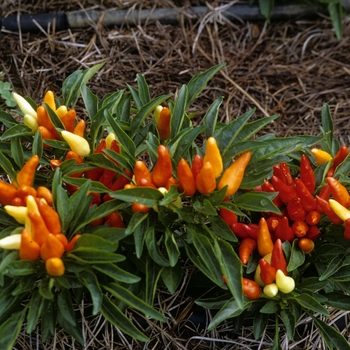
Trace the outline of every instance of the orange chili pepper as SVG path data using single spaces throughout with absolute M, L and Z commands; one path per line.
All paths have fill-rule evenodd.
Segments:
M 314 148 L 310 150 L 312 151 L 311 152 L 315 158 L 316 161 L 318 165 L 320 165 L 329 161 L 333 158 L 332 157 L 329 153 L 322 150 L 320 149 Z
M 43 186 L 39 186 L 37 189 L 37 197 L 40 198 L 44 198 L 48 205 L 52 206 L 53 204 L 53 196 L 51 192 L 47 187 Z
M 242 278 L 243 294 L 247 296 L 249 299 L 254 300 L 259 298 L 261 293 L 261 291 L 260 287 L 257 282 L 247 278 Z
M 170 177 L 167 182 L 166 187 L 167 190 L 171 189 L 170 188 L 170 186 L 176 185 L 174 186 L 179 186 L 179 183 L 174 177 Z
M 193 175 L 195 181 L 200 171 L 203 166 L 203 160 L 201 156 L 197 154 L 197 155 L 194 156 L 192 163 L 192 166 L 191 168 Z
M 44 126 L 40 125 L 37 129 L 41 134 L 43 140 L 50 140 L 55 139 L 55 137 L 53 133 Z M 45 148 L 47 148 L 51 147 L 45 144 L 44 145 Z
M 207 195 L 214 191 L 216 187 L 216 180 L 214 171 L 212 165 L 208 162 L 204 163 L 204 164 L 196 178 L 196 187 L 199 192 L 204 195 Z
M 140 160 L 138 160 L 135 162 L 134 173 L 135 181 L 138 186 L 140 186 L 139 183 L 141 179 L 146 179 L 148 183 L 152 183 L 152 179 L 151 174 L 149 170 L 144 162 Z
M 301 238 L 299 237 L 303 237 L 306 235 L 309 228 L 307 224 L 303 221 L 295 221 L 292 225 L 292 229 L 296 237 Z
M 32 186 L 36 170 L 40 159 L 38 155 L 33 155 L 24 165 L 21 170 L 17 173 L 17 182 L 18 186 L 24 185 L 31 186 Z
M 150 208 L 140 203 L 134 202 L 132 204 L 132 209 L 134 213 L 140 212 L 145 213 L 149 212 L 150 210 Z
M 350 197 L 348 191 L 345 186 L 341 184 L 338 180 L 332 177 L 326 177 L 326 180 L 328 184 L 331 188 L 331 192 L 335 200 L 342 205 L 347 208 L 350 204 Z
M 56 136 L 53 131 L 55 129 L 53 124 L 50 118 L 49 117 L 47 112 L 44 106 L 43 107 L 42 105 L 37 107 L 37 119 L 39 126 L 43 126 L 55 136 Z
M 218 190 L 220 190 L 226 186 L 227 186 L 226 192 L 226 196 L 232 196 L 237 191 L 240 186 L 243 179 L 246 168 L 251 158 L 251 151 L 246 151 L 237 158 L 224 172 L 218 184 Z
M 19 197 L 15 197 L 11 202 L 11 205 L 16 206 L 25 206 L 25 200 Z M 0 202 L 2 205 L 1 199 Z M 0 186 L 1 188 L 1 184 Z
M 63 116 L 60 118 L 64 126 L 67 131 L 72 132 L 74 131 L 74 125 L 76 116 L 76 112 L 74 109 L 70 109 L 72 110 L 67 111 L 67 113 Z
M 35 197 L 37 196 L 37 190 L 31 186 L 27 185 L 21 185 L 17 190 L 17 196 L 21 198 L 21 199 L 25 199 L 28 195 Z
M 73 130 L 73 133 L 82 137 L 84 137 L 85 127 L 86 129 L 86 124 L 84 120 L 82 119 L 81 118 L 75 126 Z
M 11 205 L 15 205 L 11 202 L 17 197 L 17 189 L 12 185 L 6 182 L 2 181 L 0 181 L 0 204 L 4 205 L 2 206 L 13 204 Z
M 170 136 L 171 115 L 170 111 L 167 107 L 163 107 L 160 113 L 158 122 L 157 123 L 157 127 L 159 135 L 160 140 L 167 140 Z
M 177 174 L 180 186 L 180 190 L 183 192 L 185 196 L 192 196 L 196 191 L 196 185 L 194 177 L 190 166 L 187 161 L 183 158 L 181 158 L 177 166 Z
M 261 218 L 259 222 L 257 240 L 257 245 L 259 253 L 262 257 L 263 257 L 268 254 L 272 253 L 274 245 L 272 241 L 271 235 L 269 231 L 267 223 L 265 219 L 266 218 Z
M 54 170 L 62 164 L 62 160 L 56 159 L 51 159 L 50 162 L 50 164 L 53 170 Z
M 68 240 L 67 238 L 64 234 L 60 233 L 59 234 L 55 234 L 55 237 L 58 238 L 59 242 L 60 240 L 63 245 L 65 250 L 67 250 L 67 247 L 69 243 L 68 244 Z
M 172 176 L 172 164 L 169 152 L 167 148 L 163 145 L 159 145 L 157 149 L 158 157 L 157 161 L 152 171 L 151 179 L 152 179 L 153 184 L 157 187 L 165 187 L 169 178 Z
M 24 228 L 21 233 L 21 240 L 19 252 L 19 256 L 21 260 L 27 260 L 34 261 L 38 259 L 40 254 L 40 247 L 38 244 L 32 237 L 28 230 Z
M 298 242 L 298 246 L 303 250 L 305 254 L 309 254 L 314 248 L 314 244 L 313 240 L 312 240 L 308 238 L 301 238 Z
M 49 275 L 57 277 L 63 275 L 65 271 L 65 267 L 63 262 L 61 258 L 55 257 L 54 257 L 46 260 L 45 265 L 46 270 Z
M 81 234 L 76 234 L 71 240 L 65 248 L 66 251 L 69 251 L 73 249 L 77 240 L 81 237 Z
M 44 221 L 40 214 L 39 214 L 35 212 L 30 212 L 29 210 L 28 214 L 31 224 L 31 232 L 33 236 L 33 238 L 41 247 L 45 242 L 47 237 L 50 233 L 50 232 L 46 226 Z
M 211 164 L 213 168 L 215 178 L 219 177 L 223 169 L 223 164 L 221 154 L 216 141 L 214 137 L 209 137 L 206 142 L 206 152 L 203 161 L 204 165 L 207 162 L 211 163 Z
M 49 259 L 49 258 L 56 257 L 61 258 L 64 252 L 64 247 L 62 243 L 55 235 L 50 233 L 47 237 L 46 240 L 40 249 L 40 254 L 41 258 L 45 261 Z
M 242 264 L 246 265 L 248 262 L 251 255 L 253 251 L 257 246 L 257 244 L 255 240 L 249 237 L 248 238 L 244 238 L 241 242 L 239 248 L 239 256 L 242 263 Z
M 38 209 L 43 220 L 46 226 L 50 233 L 55 234 L 61 233 L 61 227 L 60 218 L 58 214 L 50 205 L 45 203 L 42 201 L 38 201 L 37 203 Z

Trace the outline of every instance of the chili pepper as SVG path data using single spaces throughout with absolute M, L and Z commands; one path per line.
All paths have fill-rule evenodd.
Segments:
M 257 282 L 260 287 L 264 287 L 265 285 L 261 278 L 261 268 L 259 264 L 256 267 L 254 277 L 255 282 Z M 271 257 L 271 253 L 266 255 L 263 257 L 271 266 Z
M 37 119 L 37 118 L 34 117 L 28 114 L 25 114 L 23 118 L 24 125 L 28 126 L 34 134 L 36 132 L 39 126 Z
M 48 274 L 55 277 L 62 276 L 65 272 L 65 267 L 63 262 L 61 258 L 56 257 L 52 257 L 52 258 L 47 259 L 45 263 L 45 267 Z
M 203 161 L 203 163 L 209 162 L 212 166 L 214 171 L 215 178 L 219 177 L 223 169 L 223 164 L 221 154 L 216 141 L 214 137 L 209 137 L 206 142 L 206 152 Z
M 65 248 L 66 251 L 71 251 L 74 247 L 76 242 L 81 236 L 81 234 L 76 234 L 71 240 Z
M 270 218 L 269 216 L 266 220 L 270 233 L 274 233 L 277 226 L 278 226 L 280 219 L 280 218 L 272 216 Z
M 38 259 L 40 255 L 40 247 L 38 243 L 34 240 L 29 232 L 24 228 L 21 233 L 21 242 L 19 250 L 19 256 L 21 260 L 27 260 L 34 261 Z
M 21 185 L 17 190 L 17 196 L 23 199 L 24 199 L 29 195 L 36 197 L 37 195 L 37 190 L 31 186 L 27 185 Z
M 11 201 L 11 205 L 16 206 L 25 206 L 25 200 L 19 197 L 16 197 Z M 1 200 L 0 202 L 1 204 Z
M 306 212 L 302 204 L 301 198 L 295 197 L 288 202 L 286 207 L 288 216 L 292 221 L 301 221 L 305 220 L 306 214 Z
M 285 217 L 281 218 L 274 232 L 274 235 L 276 239 L 280 238 L 282 242 L 287 241 L 291 242 L 293 241 L 295 237 L 292 229 L 289 225 L 289 223 L 288 218 L 284 216 Z
M 330 199 L 329 202 L 330 206 L 338 217 L 343 221 L 345 221 L 350 218 L 350 211 L 344 206 L 335 200 L 334 199 Z
M 305 238 L 308 238 L 312 240 L 316 240 L 320 235 L 320 231 L 318 227 L 315 225 L 310 225 L 306 235 L 305 234 Z
M 50 233 L 50 232 L 46 226 L 44 221 L 40 214 L 33 212 L 28 211 L 28 216 L 31 223 L 31 232 L 34 240 L 41 246 L 45 243 L 47 237 Z
M 308 212 L 315 210 L 316 206 L 316 202 L 313 196 L 309 191 L 306 186 L 301 179 L 295 178 L 294 180 L 295 184 L 295 188 L 298 195 L 301 200 L 301 203 L 304 209 Z
M 305 154 L 304 153 L 301 157 L 300 164 L 300 178 L 307 188 L 311 194 L 313 194 L 315 190 L 316 184 L 316 180 L 314 172 L 309 161 L 309 160 Z
M 279 165 L 274 165 L 273 167 L 273 171 L 272 175 L 277 177 L 285 183 L 284 181 L 284 177 L 282 173 L 281 169 Z
M 125 226 L 123 221 L 123 217 L 121 215 L 118 211 L 114 211 L 107 216 L 107 220 L 104 223 L 112 227 L 119 228 L 124 228 Z
M 90 226 L 95 227 L 100 226 L 104 224 L 104 218 L 102 217 L 97 219 L 96 219 L 90 222 Z
M 305 254 L 309 254 L 314 248 L 314 244 L 313 240 L 312 240 L 308 238 L 300 238 L 298 242 L 298 246 L 302 249 Z
M 278 192 L 274 189 L 273 185 L 267 180 L 265 179 L 263 184 L 261 185 L 264 192 L 272 193 L 276 192 L 277 194 L 277 195 L 273 200 L 273 202 L 276 206 L 278 208 L 282 207 L 283 203 Z
M 281 162 L 279 168 L 280 168 L 283 182 L 289 186 L 292 186 L 293 184 L 293 178 L 290 172 L 290 170 L 286 162 Z
M 198 155 L 195 155 L 192 161 L 192 165 L 191 168 L 193 175 L 195 181 L 200 171 L 203 166 L 203 160 L 201 156 L 197 154 Z
M 18 250 L 20 249 L 21 239 L 21 234 L 13 234 L 0 239 L 0 248 L 6 250 Z
M 49 105 L 50 108 L 54 111 L 56 111 L 56 105 L 55 101 L 54 94 L 52 91 L 48 90 L 44 96 L 44 102 Z
M 322 150 L 321 149 L 313 148 L 312 150 L 311 148 L 311 153 L 312 153 L 318 165 L 320 165 L 330 161 L 332 158 L 332 157 L 329 153 Z
M 100 177 L 98 181 L 102 184 L 108 188 L 111 188 L 113 184 L 115 176 L 116 176 L 116 172 L 112 170 L 108 169 L 104 169 L 104 170 Z
M 124 169 L 124 174 L 126 175 L 119 175 L 115 181 L 113 183 L 110 188 L 111 191 L 115 191 L 123 189 L 130 181 L 130 179 L 132 176 L 133 175 L 131 171 L 127 169 Z M 103 200 L 104 202 L 112 199 L 112 197 L 107 193 L 106 193 L 103 198 Z
M 14 92 L 12 93 L 13 97 L 17 103 L 18 106 L 24 115 L 27 114 L 31 115 L 31 116 L 36 118 L 37 117 L 37 113 L 26 99 L 20 95 Z
M 27 217 L 28 211 L 26 206 L 21 206 L 5 205 L 4 208 L 7 213 L 8 214 L 14 218 L 17 222 L 21 224 L 25 224 L 25 221 Z
M 330 219 L 333 224 L 338 225 L 342 224 L 343 220 L 339 218 L 337 214 L 334 211 L 329 202 L 323 199 L 318 196 L 316 196 L 317 205 L 326 216 Z M 332 201 L 331 198 L 330 201 Z
M 63 105 L 60 106 L 55 110 L 56 114 L 60 119 L 66 115 L 68 111 L 67 106 Z
M 283 203 L 288 204 L 288 202 L 297 197 L 297 194 L 295 190 L 294 186 L 290 186 L 285 184 L 282 180 L 275 176 L 271 177 L 271 182 L 276 191 L 278 191 L 281 199 Z
M 81 137 L 84 137 L 85 130 L 86 126 L 86 122 L 82 119 L 80 119 L 73 129 L 73 133 Z
M 257 244 L 255 240 L 249 237 L 247 237 L 241 241 L 239 248 L 239 256 L 242 263 L 242 264 L 246 265 L 247 264 L 252 253 L 255 248 L 256 248 Z
M 55 237 L 63 244 L 65 251 L 68 244 L 68 240 L 67 237 L 63 234 L 61 233 L 57 233 L 59 234 L 55 234 Z
M 143 179 L 147 180 L 148 183 L 152 183 L 152 179 L 151 174 L 149 170 L 144 162 L 140 160 L 138 160 L 135 162 L 134 173 L 135 182 L 139 187 L 140 180 Z
M 104 169 L 102 168 L 96 167 L 85 171 L 84 174 L 84 178 L 90 179 L 90 180 L 94 181 L 98 181 L 98 180 L 101 176 L 104 171 Z
M 30 212 L 34 212 L 38 214 L 39 214 L 39 211 L 38 206 L 36 200 L 33 196 L 29 195 L 28 195 L 25 200 L 26 200 L 26 205 L 29 213 Z
M 0 181 L 0 204 L 4 205 L 8 205 L 12 204 L 12 202 L 17 196 L 17 192 L 16 188 L 12 185 L 6 182 L 2 181 Z
M 237 215 L 233 212 L 227 209 L 223 208 L 219 208 L 219 214 L 222 219 L 231 227 L 233 224 L 238 222 L 238 220 Z
M 179 182 L 173 177 L 170 177 L 167 182 L 166 187 L 167 190 L 169 190 L 171 186 L 179 186 Z
M 40 159 L 38 155 L 33 155 L 24 165 L 21 170 L 17 173 L 17 177 L 16 179 L 17 183 L 19 186 L 23 185 L 32 186 L 37 166 L 38 166 L 39 162 Z
M 276 275 L 276 284 L 279 290 L 283 293 L 287 294 L 293 291 L 295 287 L 295 282 L 293 278 L 284 274 L 282 270 L 277 270 Z
M 68 111 L 60 118 L 64 126 L 66 131 L 73 133 L 74 129 L 75 120 L 76 116 L 76 111 L 73 109 L 72 109 Z M 81 137 L 83 137 L 82 135 Z
M 306 216 L 305 220 L 308 225 L 316 225 L 320 222 L 321 216 L 321 215 L 318 211 L 314 210 L 312 211 L 310 211 Z
M 152 183 L 157 187 L 165 187 L 169 178 L 172 176 L 172 164 L 169 152 L 167 148 L 163 145 L 159 145 L 157 149 L 158 157 L 157 161 L 154 167 L 153 168 L 151 176 Z
M 43 245 L 41 246 L 40 250 L 40 254 L 41 258 L 45 261 L 50 258 L 54 257 L 58 257 L 59 258 L 63 255 L 64 251 L 64 247 L 61 241 L 53 234 L 49 233 L 47 236 L 45 241 Z
M 68 144 L 72 151 L 76 153 L 79 157 L 84 157 L 90 154 L 90 146 L 86 139 L 82 137 L 65 130 L 64 129 L 61 133 L 61 134 L 64 139 Z
M 43 107 L 42 105 L 37 107 L 37 118 L 39 126 L 43 126 L 44 127 L 54 135 L 56 139 L 56 135 L 53 130 L 55 129 L 55 128 L 50 118 L 49 117 L 47 112 L 44 106 Z
M 346 219 L 344 222 L 345 225 L 344 236 L 345 239 L 350 240 L 350 219 Z
M 261 218 L 259 222 L 259 225 L 257 239 L 257 247 L 260 255 L 263 256 L 268 255 L 266 254 L 272 253 L 273 248 L 273 244 L 270 232 L 269 232 L 267 224 L 265 218 Z
M 132 189 L 137 187 L 137 186 L 131 183 L 127 184 L 124 186 L 124 189 Z
M 267 296 L 271 298 L 275 297 L 278 294 L 279 290 L 276 284 L 275 283 L 271 283 L 267 285 L 263 288 L 263 293 Z
M 301 238 L 299 237 L 303 237 L 306 235 L 309 228 L 307 224 L 303 221 L 295 221 L 292 225 L 292 229 L 296 237 Z
M 157 189 L 157 188 L 153 183 L 148 181 L 149 180 L 144 179 L 140 179 L 139 182 L 139 186 L 142 187 L 147 187 L 155 189 Z
M 212 167 L 211 163 L 208 162 L 204 163 L 204 164 L 196 178 L 196 187 L 199 192 L 204 195 L 207 195 L 214 191 L 216 187 L 216 180 L 213 167 Z
M 38 201 L 37 205 L 38 209 L 39 212 L 46 226 L 50 233 L 54 234 L 58 234 L 62 232 L 60 219 L 59 215 L 56 210 L 55 210 L 48 204 L 41 201 Z
M 274 282 L 276 274 L 276 269 L 268 263 L 265 259 L 261 258 L 259 261 L 260 271 L 260 275 L 261 279 L 264 284 L 269 284 L 273 282 Z
M 259 225 L 251 223 L 246 225 L 246 230 L 249 236 L 255 240 L 257 240 L 259 228 Z
M 254 281 L 250 279 L 246 278 L 242 278 L 243 294 L 247 296 L 249 299 L 254 300 L 259 298 L 261 293 L 261 290 L 259 285 Z
M 41 134 L 43 140 L 51 140 L 55 139 L 55 137 L 53 133 L 44 126 L 38 126 L 37 131 L 39 131 Z M 49 146 L 45 144 L 44 143 L 44 148 L 49 148 Z
M 157 128 L 159 135 L 160 140 L 166 140 L 170 137 L 171 129 L 170 130 L 171 124 L 171 115 L 170 111 L 167 107 L 163 107 L 159 113 L 159 117 L 157 121 Z
M 338 151 L 334 157 L 332 167 L 330 170 L 333 170 L 333 173 L 338 166 L 339 165 L 343 162 L 348 155 L 349 153 L 349 149 L 345 146 L 341 146 Z M 332 175 L 328 174 L 330 175 L 327 174 L 327 176 L 333 176 L 333 174 Z
M 56 159 L 51 159 L 50 162 L 50 164 L 53 170 L 54 170 L 62 164 L 62 160 Z
M 226 197 L 232 196 L 237 191 L 240 186 L 243 179 L 246 168 L 251 158 L 251 151 L 246 151 L 237 158 L 224 172 L 217 186 L 219 190 L 227 186 L 226 193 Z
M 47 187 L 43 186 L 39 186 L 37 189 L 37 197 L 45 199 L 46 203 L 51 206 L 53 205 L 53 196 L 51 192 Z
M 196 191 L 196 185 L 194 177 L 190 166 L 187 161 L 183 158 L 181 158 L 177 166 L 177 174 L 180 186 L 180 190 L 183 192 L 185 196 L 192 196 Z
M 271 257 L 271 266 L 273 266 L 277 271 L 278 269 L 283 271 L 283 273 L 287 275 L 287 265 L 285 257 L 283 252 L 282 243 L 281 239 L 277 239 L 274 244 L 274 246 Z
M 132 211 L 135 213 L 140 212 L 144 213 L 148 213 L 150 210 L 150 208 L 142 204 L 137 202 L 133 202 L 132 205 Z
M 243 239 L 247 238 L 251 238 L 248 233 L 248 231 L 247 224 L 242 223 L 238 222 L 237 223 L 233 223 L 231 226 L 231 228 L 233 232 L 238 238 Z
M 332 177 L 326 177 L 326 180 L 331 189 L 331 192 L 334 199 L 335 200 L 345 207 L 349 207 L 350 203 L 350 197 L 348 191 L 345 186 L 341 184 L 338 180 Z

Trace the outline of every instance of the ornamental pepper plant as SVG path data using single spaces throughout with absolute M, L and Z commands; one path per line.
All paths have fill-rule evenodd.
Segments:
M 279 115 L 251 120 L 253 109 L 225 124 L 218 119 L 222 96 L 214 101 L 201 120 L 192 119 L 191 106 L 211 79 L 225 64 L 218 65 L 196 75 L 180 88 L 175 98 L 171 93 L 153 97 L 143 75 L 137 74 L 136 84 L 99 98 L 88 86 L 89 79 L 101 68 L 101 64 L 83 71 L 76 71 L 67 78 L 60 91 L 47 91 L 40 102 L 14 92 L 17 108 L 0 112 L 0 119 L 6 129 L 1 136 L 0 226 L 0 343 L 2 349 L 11 349 L 21 331 L 31 333 L 39 326 L 43 343 L 61 328 L 83 345 L 81 317 L 99 315 L 125 335 L 147 343 L 150 339 L 127 316 L 129 312 L 136 312 L 157 322 L 166 322 L 166 316 L 156 307 L 155 298 L 158 288 L 166 288 L 171 295 L 179 290 L 189 263 L 197 278 L 188 282 L 206 295 L 206 299 L 193 296 L 199 306 L 210 309 L 213 316 L 207 329 L 213 329 L 227 319 L 234 319 L 237 329 L 245 317 L 253 316 L 254 336 L 258 340 L 270 324 L 275 325 L 275 349 L 280 345 L 280 326 L 284 326 L 287 341 L 296 338 L 295 327 L 302 314 L 308 314 L 318 328 L 328 348 L 350 349 L 344 336 L 327 323 L 329 308 L 350 309 L 348 261 L 350 241 L 349 157 L 347 148 L 334 139 L 332 119 L 327 104 L 322 109 L 322 131 L 319 136 L 304 135 L 282 138 L 260 132 Z M 79 313 L 74 310 L 86 301 L 92 304 L 91 309 Z M 83 104 L 82 112 L 76 112 L 76 103 Z

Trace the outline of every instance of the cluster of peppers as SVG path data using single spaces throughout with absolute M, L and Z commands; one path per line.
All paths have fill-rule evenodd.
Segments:
M 40 257 L 45 263 L 47 273 L 52 276 L 59 276 L 63 275 L 65 271 L 65 267 L 61 258 L 64 252 L 71 250 L 81 235 L 77 234 L 68 242 L 67 238 L 62 232 L 61 227 L 60 218 L 57 212 L 53 207 L 53 199 L 51 191 L 42 185 L 36 188 L 32 187 L 36 170 L 39 164 L 39 156 L 33 155 L 24 165 L 11 184 L 3 181 L 0 182 L 0 203 L 8 214 L 14 218 L 23 228 L 20 234 L 13 234 L 0 240 L 0 248 L 5 249 L 18 250 L 20 259 L 25 260 L 36 261 Z

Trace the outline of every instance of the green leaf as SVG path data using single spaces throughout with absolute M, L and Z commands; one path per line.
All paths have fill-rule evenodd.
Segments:
M 226 277 L 228 287 L 236 301 L 238 306 L 241 308 L 243 307 L 243 294 L 242 279 L 243 275 L 242 264 L 238 256 L 231 245 L 227 242 L 223 240 L 214 240 L 214 247 L 216 255 L 220 263 L 221 269 L 222 274 Z
M 319 313 L 320 314 L 327 316 L 329 316 L 329 314 L 328 310 L 323 307 L 314 297 L 309 294 L 304 293 L 295 297 L 295 301 L 301 305 L 304 309 Z
M 175 236 L 169 229 L 165 229 L 165 240 L 164 238 L 166 250 L 169 258 L 169 260 L 170 266 L 173 267 L 177 264 L 180 253 L 176 240 Z
M 188 96 L 186 106 L 186 110 L 203 90 L 206 86 L 207 84 L 218 71 L 226 65 L 226 63 L 221 63 L 221 64 L 214 66 L 203 72 L 197 74 L 193 76 L 187 85 L 188 87 Z
M 13 345 L 14 345 L 21 330 L 27 310 L 25 307 L 22 311 L 16 312 L 11 315 L 7 320 L 0 325 L 0 348 L 4 350 L 9 350 L 13 349 Z
M 261 14 L 265 17 L 268 23 L 269 23 L 270 19 L 274 6 L 274 0 L 259 0 L 259 6 Z
M 73 253 L 78 250 L 84 248 L 92 248 L 96 250 L 106 251 L 110 252 L 114 252 L 117 248 L 117 246 L 116 245 L 112 245 L 109 241 L 97 235 L 93 234 L 83 234 L 76 242 L 74 248 L 70 251 Z
M 11 180 L 15 182 L 16 184 L 17 173 L 14 169 L 12 164 L 8 158 L 1 152 L 0 153 L 0 164 L 3 169 L 8 176 L 10 176 Z
M 342 35 L 342 30 L 343 10 L 343 6 L 341 2 L 332 2 L 328 4 L 328 11 L 330 15 L 332 22 L 333 27 L 335 31 L 337 39 L 341 41 Z
M 103 301 L 101 307 L 101 313 L 104 317 L 107 320 L 116 327 L 122 332 L 140 341 L 147 342 L 149 339 L 137 329 L 115 304 L 111 302 L 107 296 L 103 296 Z
M 34 262 L 26 260 L 17 260 L 15 261 L 11 261 L 7 266 L 7 275 L 14 276 L 24 276 L 32 274 L 37 272 L 37 264 Z
M 127 289 L 116 283 L 112 283 L 107 286 L 102 287 L 118 299 L 128 305 L 128 306 L 141 312 L 145 315 L 159 321 L 164 322 L 166 321 L 166 318 L 152 307 L 145 302 L 141 299 L 137 297 Z
M 181 264 L 178 262 L 175 266 L 171 267 L 173 266 L 164 267 L 162 270 L 161 276 L 162 280 L 167 288 L 171 294 L 174 294 L 177 290 L 182 280 L 183 276 L 183 271 L 181 267 Z
M 329 349 L 333 349 L 335 348 L 337 349 L 348 350 L 350 349 L 350 345 L 348 342 L 337 330 L 320 320 L 315 317 L 311 316 L 316 324 L 317 328 L 326 344 Z
M 298 267 L 302 265 L 304 265 L 303 264 L 305 260 L 305 255 L 303 251 L 299 248 L 298 244 L 298 240 L 294 240 L 292 246 L 291 255 L 288 263 L 287 270 L 288 271 L 290 272 L 294 270 Z
M 13 126 L 18 124 L 18 122 L 11 114 L 7 113 L 4 111 L 0 110 L 0 122 L 4 124 L 6 127 L 7 128 L 11 128 Z
M 150 102 L 151 98 L 150 97 L 150 93 L 148 85 L 145 78 L 142 74 L 136 74 L 136 78 L 137 80 L 139 97 L 142 104 L 143 105 L 144 105 Z
M 84 270 L 86 271 L 82 271 L 79 275 L 79 279 L 85 286 L 89 291 L 92 299 L 93 305 L 93 312 L 92 310 L 93 315 L 97 315 L 100 312 L 102 303 L 102 292 L 100 286 L 100 285 L 96 276 L 91 270 Z
M 216 99 L 208 109 L 205 114 L 203 120 L 203 122 L 206 127 L 206 137 L 208 138 L 215 135 L 214 134 L 215 130 L 220 106 L 221 106 L 223 100 L 223 96 L 221 96 L 217 99 Z
M 97 264 L 110 263 L 124 261 L 125 257 L 119 254 L 114 253 L 92 248 L 88 248 L 84 247 L 85 248 L 80 248 L 74 249 L 74 253 L 68 253 L 67 256 L 72 258 L 80 262 L 88 264 Z
M 135 213 L 132 217 L 127 229 L 128 230 L 130 226 L 131 223 L 132 227 L 136 227 L 133 229 L 135 246 L 136 258 L 140 259 L 142 254 L 146 233 L 149 227 L 149 220 L 144 220 L 148 218 L 148 214 L 139 213 Z
M 289 340 L 293 341 L 295 332 L 296 324 L 296 319 L 294 314 L 288 309 L 282 309 L 280 312 L 280 316 L 283 322 L 287 332 Z
M 275 206 L 272 200 L 276 197 L 277 193 L 257 192 L 247 192 L 235 198 L 235 204 L 242 209 L 259 212 L 272 212 L 280 214 L 280 210 Z
M 74 327 L 75 325 L 76 327 L 76 322 L 74 309 L 72 301 L 71 294 L 67 289 L 62 289 L 58 295 L 57 302 L 58 303 L 60 312 L 62 316 L 68 323 Z
M 116 265 L 114 264 L 102 264 L 100 265 L 94 265 L 93 268 L 102 273 L 110 277 L 119 282 L 130 284 L 139 282 L 141 278 L 128 272 L 122 269 Z
M 91 142 L 93 151 L 97 148 L 103 133 L 103 127 L 106 121 L 107 116 L 108 114 L 108 110 L 107 112 L 106 108 L 100 108 L 94 116 L 91 122 L 90 130 L 89 134 L 91 138 Z
M 40 316 L 42 311 L 42 307 L 44 303 L 44 300 L 40 294 L 38 290 L 34 290 L 31 296 L 29 303 L 27 318 L 27 323 L 26 330 L 27 334 L 29 334 L 33 332 L 36 327 Z
M 257 312 L 256 311 L 254 318 L 253 325 L 254 339 L 258 340 L 259 339 L 260 339 L 264 332 L 267 326 L 269 317 L 268 314 Z
M 265 303 L 265 304 L 260 310 L 261 313 L 271 314 L 275 314 L 279 309 L 279 301 L 277 300 L 270 300 Z
M 324 104 L 322 107 L 321 117 L 322 123 L 322 132 L 325 136 L 326 134 L 325 140 L 321 142 L 322 149 L 332 155 L 334 155 L 333 150 L 333 133 L 334 127 L 333 120 L 331 114 L 330 109 L 328 104 Z
M 93 75 L 101 68 L 102 68 L 105 63 L 104 61 L 103 63 L 97 64 L 88 69 L 84 70 L 78 70 L 71 74 L 64 82 L 62 86 L 62 93 L 64 100 L 65 105 L 69 106 L 73 109 L 80 95 L 81 90 L 82 86 L 86 84 Z
M 60 308 L 58 308 L 57 313 L 57 320 L 58 324 L 62 327 L 64 331 L 72 336 L 76 341 L 82 345 L 84 345 L 84 339 L 82 335 L 82 332 L 78 324 L 74 326 L 66 320 L 63 316 Z
M 18 137 L 13 137 L 11 140 L 11 153 L 15 162 L 19 168 L 22 168 L 24 164 L 24 154 L 20 138 Z
M 48 337 L 55 334 L 56 320 L 56 304 L 53 305 L 53 302 L 49 301 L 45 299 L 43 308 L 43 312 L 41 318 L 41 335 L 43 339 L 44 343 Z
M 319 278 L 317 277 L 310 277 L 304 279 L 299 283 L 298 284 L 298 289 L 304 289 L 312 291 L 316 291 L 324 288 L 329 282 L 330 281 L 319 281 Z
M 91 121 L 97 113 L 98 109 L 98 100 L 97 96 L 93 94 L 91 90 L 84 84 L 81 87 L 81 92 L 85 107 L 88 113 L 88 114 Z
M 319 278 L 319 281 L 324 281 L 328 279 L 342 267 L 344 262 L 345 256 L 341 255 L 337 255 L 339 256 L 336 256 L 328 263 L 327 268 L 322 274 Z
M 332 292 L 330 293 L 326 293 L 325 296 L 328 299 L 326 303 L 328 305 L 339 310 L 344 310 L 349 311 L 350 309 L 350 296 L 343 293 L 336 292 Z
M 29 127 L 23 124 L 17 124 L 8 129 L 1 135 L 0 140 L 4 140 L 11 139 L 14 137 L 21 137 L 29 135 L 32 135 L 33 132 L 32 131 Z
M 169 260 L 164 257 L 160 251 L 155 235 L 155 231 L 154 226 L 150 226 L 147 230 L 145 234 L 145 242 L 150 256 L 158 265 L 163 266 L 168 266 L 170 265 Z
M 50 277 L 46 277 L 39 282 L 39 291 L 41 296 L 46 299 L 51 300 L 54 298 L 54 293 L 53 295 L 52 289 L 54 285 L 54 278 Z
M 161 267 L 155 263 L 153 259 L 148 255 L 146 257 L 146 271 L 145 300 L 148 304 L 153 305 L 154 297 L 157 289 L 158 283 L 158 281 L 161 275 L 163 267 Z
M 182 128 L 186 114 L 187 101 L 188 97 L 188 92 L 187 87 L 186 85 L 182 85 L 175 102 L 174 109 L 172 110 L 171 121 L 171 138 L 173 138 L 179 133 Z
M 32 154 L 34 155 L 36 154 L 41 158 L 43 154 L 43 141 L 42 136 L 40 132 L 36 132 L 34 135 L 34 137 L 32 147 Z
M 131 189 L 121 190 L 110 193 L 110 196 L 126 202 L 137 202 L 149 207 L 154 207 L 152 206 L 157 205 L 159 200 L 163 199 L 163 195 L 159 190 L 155 189 L 143 187 L 139 187 Z
M 58 186 L 56 189 L 56 195 L 54 196 L 55 208 L 58 213 L 60 217 L 62 228 L 62 232 L 66 232 L 69 230 L 69 226 L 71 221 L 73 217 L 73 213 L 70 206 L 70 201 L 67 192 L 62 186 Z

